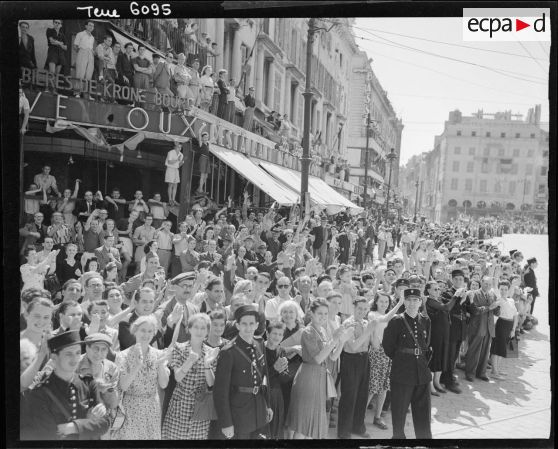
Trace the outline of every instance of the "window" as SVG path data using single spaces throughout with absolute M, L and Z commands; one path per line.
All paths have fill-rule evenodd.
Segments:
M 469 155 L 474 156 L 475 154 L 475 147 L 470 147 L 469 150 Z
M 488 173 L 490 168 L 489 166 L 488 159 L 489 158 L 485 158 L 482 160 L 482 164 L 481 169 L 482 173 Z
M 538 194 L 545 194 L 546 192 L 546 185 L 544 184 L 539 184 L 538 187 Z
M 459 161 L 453 161 L 453 163 L 452 168 L 453 172 L 459 172 Z
M 462 134 L 461 130 L 458 130 L 457 132 L 457 136 L 461 136 Z
M 526 155 L 530 158 L 534 156 L 534 151 L 533 149 L 529 149 L 528 151 L 528 155 Z
M 281 110 L 281 104 L 282 82 L 282 78 L 280 73 L 276 71 L 275 74 L 274 96 L 273 103 L 274 104 L 273 108 L 276 112 L 277 111 Z
M 455 147 L 454 150 L 454 154 L 461 154 L 461 147 Z
M 474 137 L 476 136 L 476 131 L 472 131 L 471 135 Z
M 548 168 L 543 166 L 542 168 L 541 166 L 540 172 L 540 176 L 547 176 L 547 172 Z
M 542 154 L 543 158 L 548 158 L 549 156 L 549 152 L 547 149 L 545 152 L 544 150 Z
M 465 180 L 465 190 L 468 191 L 472 191 L 473 184 L 473 180 L 469 178 Z
M 491 137 L 491 132 L 486 132 L 486 137 Z
M 468 173 L 472 173 L 474 170 L 474 162 L 468 162 L 467 165 L 467 171 Z
M 516 190 L 516 181 L 510 181 L 509 184 L 509 193 L 510 195 L 514 195 Z
M 530 138 L 535 138 L 536 137 L 535 133 L 531 133 L 530 136 Z
M 504 133 L 501 133 L 501 138 L 505 138 L 506 137 L 506 133 L 502 132 Z
M 480 183 L 480 192 L 486 193 L 487 191 L 487 181 L 485 180 L 481 180 Z
M 264 58 L 263 84 L 263 96 L 264 96 L 263 100 L 266 105 L 271 106 L 271 100 L 268 96 L 269 88 L 269 81 L 271 65 L 270 61 Z
M 526 164 L 525 169 L 525 174 L 528 175 L 532 175 L 533 173 L 533 164 Z
M 296 64 L 297 60 L 296 61 L 297 49 L 297 42 L 298 44 L 297 37 L 297 32 L 294 28 L 291 32 L 290 54 L 290 59 L 292 63 Z
M 505 149 L 503 148 L 499 148 L 498 151 L 498 156 L 504 156 L 505 152 Z
M 520 138 L 520 133 L 516 133 L 515 136 L 515 138 Z
M 531 181 L 525 181 L 524 192 L 525 195 L 529 195 L 531 190 Z
M 451 183 L 451 190 L 457 190 L 458 188 L 458 179 L 456 178 L 452 178 Z
M 494 188 L 494 192 L 496 193 L 500 193 L 501 191 L 501 183 L 498 179 L 495 183 Z
M 264 32 L 269 35 L 269 30 L 270 20 L 269 18 L 265 18 L 263 21 L 263 32 Z
M 483 151 L 483 155 L 486 156 L 490 156 L 490 149 L 491 148 L 485 147 Z
M 513 157 L 519 157 L 520 155 L 520 149 L 514 149 L 513 152 Z

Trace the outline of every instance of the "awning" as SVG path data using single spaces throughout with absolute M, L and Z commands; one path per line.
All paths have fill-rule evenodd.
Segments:
M 321 179 L 313 176 L 309 176 L 308 189 L 310 193 L 311 200 L 326 208 L 329 214 L 335 214 L 340 212 L 346 208 L 352 213 L 360 213 L 363 209 L 350 201 L 337 192 Z M 265 170 L 278 180 L 282 182 L 294 190 L 300 195 L 301 173 L 272 163 L 260 161 L 260 164 Z
M 299 194 L 288 187 L 279 182 L 254 163 L 248 158 L 242 154 L 214 144 L 209 144 L 210 151 L 218 158 L 240 174 L 257 187 L 275 200 L 281 205 L 292 205 L 298 203 Z

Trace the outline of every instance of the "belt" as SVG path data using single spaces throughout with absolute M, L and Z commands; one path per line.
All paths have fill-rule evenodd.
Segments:
M 422 354 L 422 350 L 419 348 L 413 348 L 415 349 L 409 348 L 399 348 L 398 351 L 399 352 L 407 354 L 415 355 L 417 356 Z
M 498 317 L 499 320 L 503 320 L 513 322 L 514 320 L 513 318 L 511 319 L 504 318 L 502 317 Z
M 259 386 L 249 387 L 244 387 L 239 386 L 235 388 L 238 390 L 237 391 L 241 393 L 253 394 L 254 396 L 258 394 L 260 390 L 260 388 Z
M 351 353 L 346 351 L 343 351 L 343 354 L 346 356 L 367 356 L 368 354 L 368 352 L 367 351 L 355 353 Z

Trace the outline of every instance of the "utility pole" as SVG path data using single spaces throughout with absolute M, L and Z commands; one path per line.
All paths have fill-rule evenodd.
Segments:
M 391 182 L 392 166 L 393 160 L 397 158 L 394 148 L 393 149 L 392 147 L 390 152 L 386 157 L 389 161 L 389 173 L 387 191 L 386 199 L 385 216 L 386 221 L 387 221 L 389 214 L 389 201 Z
M 413 221 L 416 223 L 417 216 L 418 200 L 419 187 L 419 183 L 418 178 L 417 181 L 415 183 L 416 191 L 416 195 L 414 211 L 414 217 Z
M 303 154 L 301 160 L 301 196 L 300 200 L 301 206 L 300 210 L 302 218 L 304 216 L 306 207 L 306 198 L 308 190 L 309 167 L 310 161 L 310 147 L 311 103 L 313 95 L 311 91 L 312 58 L 314 35 L 317 30 L 315 26 L 316 18 L 310 18 L 308 24 L 307 48 L 306 59 L 306 86 L 303 95 L 305 100 L 304 109 L 304 113 Z
M 364 184 L 363 207 L 365 214 L 367 210 L 367 194 L 368 180 L 369 158 L 369 146 L 370 124 L 370 113 L 368 110 L 366 121 L 366 138 L 365 161 L 365 165 Z

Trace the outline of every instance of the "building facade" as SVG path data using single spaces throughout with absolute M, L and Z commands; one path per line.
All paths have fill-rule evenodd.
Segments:
M 349 111 L 348 154 L 350 169 L 350 181 L 361 186 L 365 185 L 365 166 L 367 146 L 367 118 L 370 113 L 370 121 L 368 141 L 368 186 L 369 204 L 375 204 L 376 208 L 385 202 L 385 192 L 389 178 L 389 171 L 390 165 L 386 156 L 394 149 L 395 158 L 391 164 L 391 186 L 392 192 L 397 189 L 399 182 L 399 159 L 401 144 L 401 135 L 403 128 L 402 120 L 397 117 L 385 91 L 380 84 L 371 67 L 371 61 L 364 51 L 359 50 L 352 59 L 351 75 L 349 95 L 350 101 Z
M 548 199 L 547 177 L 548 171 L 548 134 L 540 125 L 540 104 L 528 111 L 526 118 L 519 114 L 513 114 L 509 111 L 493 113 L 485 113 L 481 110 L 471 116 L 464 117 L 458 109 L 450 113 L 442 134 L 435 137 L 433 150 L 411 158 L 402 170 L 401 186 L 408 203 L 414 209 L 418 180 L 418 211 L 430 219 L 442 222 L 454 220 L 462 213 L 474 216 L 497 216 L 505 214 L 526 214 L 541 219 L 545 218 Z

